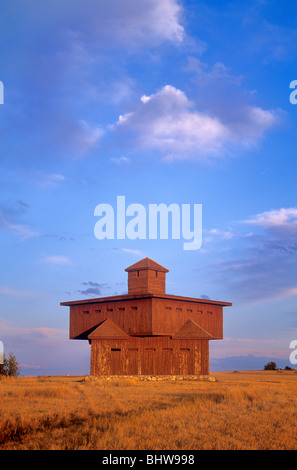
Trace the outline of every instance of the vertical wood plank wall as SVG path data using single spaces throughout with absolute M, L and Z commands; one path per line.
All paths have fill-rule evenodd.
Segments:
M 131 295 L 135 294 L 146 293 L 165 294 L 165 273 L 160 271 L 150 270 L 136 270 L 128 273 L 128 293 Z
M 200 303 L 192 301 L 158 298 L 157 297 L 152 299 L 152 330 L 153 334 L 167 335 L 175 332 L 189 319 L 190 319 L 197 323 L 200 327 L 204 329 L 216 339 L 223 339 L 223 307 L 219 305 Z
M 102 322 L 107 318 L 109 318 L 128 334 L 139 335 L 173 335 L 189 319 L 191 319 L 213 336 L 214 339 L 223 339 L 223 307 L 219 305 L 200 303 L 188 301 L 182 301 L 153 297 L 142 299 L 132 299 L 124 301 L 120 301 L 72 305 L 70 308 L 70 328 L 69 335 L 71 339 L 86 339 L 91 329 Z
M 209 347 L 208 340 L 174 340 L 168 337 L 147 337 L 145 338 L 131 338 L 127 340 L 117 340 L 113 339 L 105 340 L 93 339 L 91 350 L 91 375 L 209 375 Z
M 117 295 L 86 300 L 60 303 L 70 306 L 69 339 L 88 340 L 91 345 L 91 375 L 209 375 L 209 340 L 223 339 L 223 307 L 233 304 L 224 302 L 171 295 L 166 295 L 166 274 L 168 270 L 149 258 L 145 258 L 125 269 L 128 273 L 128 294 Z
M 108 318 L 115 322 L 125 332 L 129 334 L 151 334 L 152 330 L 151 301 L 150 297 L 145 299 L 131 299 L 128 301 L 114 301 L 107 302 L 72 305 L 70 308 L 70 328 L 69 333 L 70 339 L 87 339 L 90 330 Z

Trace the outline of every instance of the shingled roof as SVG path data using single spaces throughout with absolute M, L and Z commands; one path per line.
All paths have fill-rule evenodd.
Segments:
M 172 337 L 174 339 L 211 339 L 214 337 L 210 334 L 191 319 L 188 319 L 184 324 Z
M 150 269 L 164 272 L 166 273 L 170 271 L 166 268 L 157 263 L 151 259 L 147 257 L 125 269 L 126 272 L 138 270 L 143 270 Z
M 109 318 L 108 318 L 98 325 L 99 326 L 88 335 L 88 339 L 101 338 L 113 338 L 128 339 L 129 335 L 125 332 L 116 324 Z

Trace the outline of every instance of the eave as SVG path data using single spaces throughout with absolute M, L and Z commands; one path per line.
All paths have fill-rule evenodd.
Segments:
M 128 294 L 112 296 L 95 298 L 80 300 L 64 302 L 59 303 L 61 306 L 65 306 L 80 305 L 96 303 L 116 302 L 151 298 L 158 298 L 168 300 L 180 301 L 200 303 L 207 304 L 223 306 L 232 306 L 231 302 L 218 301 L 207 299 L 194 298 L 181 296 L 164 294 L 160 294 L 146 293 L 147 294 L 131 295 Z

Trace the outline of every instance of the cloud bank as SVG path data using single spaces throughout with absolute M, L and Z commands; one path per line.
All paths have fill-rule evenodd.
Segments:
M 150 96 L 143 95 L 136 109 L 120 116 L 114 129 L 120 131 L 122 137 L 127 136 L 130 144 L 136 138 L 137 145 L 142 149 L 159 151 L 167 161 L 191 159 L 204 160 L 213 157 L 219 157 L 229 153 L 232 147 L 249 147 L 258 143 L 267 131 L 277 125 L 279 117 L 275 111 L 265 110 L 259 107 L 246 105 L 238 110 L 236 119 L 224 122 L 223 117 L 218 117 L 209 112 L 199 111 L 193 102 L 188 98 L 184 92 L 170 85 L 166 85 Z
M 283 300 L 297 296 L 297 273 L 296 269 L 297 253 L 297 208 L 292 207 L 269 210 L 262 212 L 237 224 L 238 231 L 231 231 L 229 238 L 233 242 L 227 253 L 221 253 L 221 259 L 217 260 L 212 270 L 219 272 L 219 280 L 231 290 L 238 301 L 248 304 L 274 300 Z M 222 240 L 224 231 L 212 230 L 212 237 L 209 237 L 209 244 L 217 237 L 217 241 Z M 252 232 L 244 232 L 244 226 L 252 227 Z M 225 238 L 224 247 L 229 239 Z

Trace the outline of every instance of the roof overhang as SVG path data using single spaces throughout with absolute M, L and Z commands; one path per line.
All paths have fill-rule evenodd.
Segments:
M 62 302 L 59 304 L 62 306 L 82 305 L 85 304 L 98 303 L 113 302 L 135 300 L 139 299 L 152 298 L 158 298 L 162 299 L 180 301 L 200 303 L 207 304 L 223 306 L 232 306 L 231 302 L 218 301 L 207 299 L 194 298 L 181 296 L 164 294 L 160 294 L 146 293 L 147 294 L 131 295 L 127 294 L 114 296 L 94 298 L 81 300 Z

